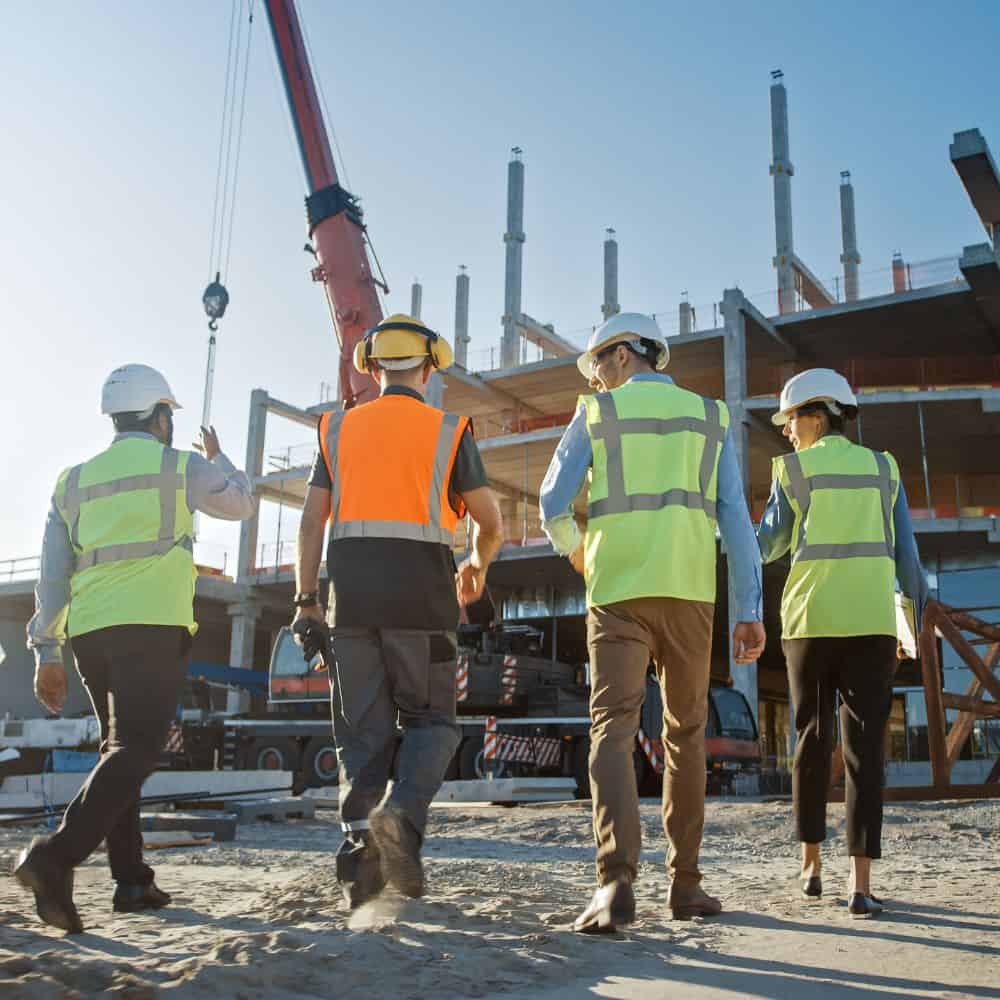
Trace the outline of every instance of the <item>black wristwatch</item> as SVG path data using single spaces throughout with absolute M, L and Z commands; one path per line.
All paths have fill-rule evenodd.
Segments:
M 296 593 L 293 599 L 293 604 L 299 608 L 308 608 L 318 605 L 318 591 L 304 593 Z

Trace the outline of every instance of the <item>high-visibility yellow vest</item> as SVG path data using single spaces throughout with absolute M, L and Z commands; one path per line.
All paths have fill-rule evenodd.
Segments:
M 186 501 L 186 467 L 190 453 L 172 449 L 148 437 L 123 437 L 92 459 L 63 472 L 58 481 L 54 496 L 56 507 L 67 526 L 76 559 L 71 585 L 68 633 L 71 637 L 109 626 L 128 624 L 173 625 L 196 631 L 193 608 L 196 573 L 193 558 L 193 518 Z
M 588 501 L 588 524 L 584 542 L 587 606 L 604 605 L 639 597 L 662 596 L 714 603 L 716 592 L 716 503 L 719 459 L 730 417 L 724 403 L 703 397 L 672 384 L 656 381 L 631 381 L 614 390 L 582 398 L 593 452 Z
M 890 453 L 877 452 L 854 444 L 841 435 L 826 435 L 808 449 L 774 458 L 773 469 L 794 513 L 790 572 L 784 588 L 781 606 L 782 632 L 784 638 L 896 635 L 894 534 L 893 509 L 899 489 L 899 469 Z

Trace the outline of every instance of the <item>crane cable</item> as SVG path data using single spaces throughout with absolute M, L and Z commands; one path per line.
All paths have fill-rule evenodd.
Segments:
M 247 0 L 247 16 L 248 24 L 245 44 L 243 40 L 244 0 L 232 0 L 223 106 L 219 138 L 208 272 L 209 282 L 202 299 L 206 314 L 210 317 L 209 328 L 214 332 L 229 302 L 228 293 L 221 278 L 229 272 L 235 216 L 235 207 L 245 115 L 250 53 L 254 15 L 254 0 Z

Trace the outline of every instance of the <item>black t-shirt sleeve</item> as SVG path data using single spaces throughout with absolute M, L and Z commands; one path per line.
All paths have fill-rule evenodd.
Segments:
M 308 481 L 308 485 L 328 490 L 332 490 L 332 485 L 329 473 L 323 454 L 321 440 L 320 442 Z
M 463 435 L 458 448 L 450 482 L 450 489 L 452 493 L 460 495 L 471 490 L 488 486 L 488 479 L 478 447 L 476 443 L 471 429 L 467 428 Z

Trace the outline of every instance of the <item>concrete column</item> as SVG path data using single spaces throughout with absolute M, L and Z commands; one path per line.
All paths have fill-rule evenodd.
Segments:
M 229 666 L 248 670 L 254 666 L 254 652 L 255 634 L 259 611 L 255 602 L 249 598 L 238 603 L 228 606 L 227 611 L 232 618 Z M 230 689 L 227 695 L 227 713 L 234 714 L 250 711 L 250 697 L 246 690 Z
M 744 403 L 747 392 L 746 316 L 743 310 L 746 300 L 742 292 L 737 289 L 726 289 L 723 296 L 722 310 L 725 327 L 724 344 L 724 371 L 725 401 L 730 413 L 730 432 L 741 474 L 744 495 L 748 495 L 749 481 L 749 442 L 747 417 Z M 757 664 L 738 665 L 732 660 L 730 641 L 730 672 L 734 687 L 746 696 L 755 720 L 759 722 L 758 678 Z M 737 620 L 737 611 L 732 587 L 728 585 L 728 604 L 729 636 Z
M 443 408 L 443 401 L 445 386 L 445 381 L 441 372 L 435 372 L 431 374 L 425 387 L 424 396 L 426 402 L 430 405 L 439 408 Z
M 618 296 L 618 244 L 614 237 L 616 231 L 612 228 L 607 228 L 607 238 L 604 243 L 604 301 L 602 305 L 602 314 L 605 321 L 620 312 L 620 308 Z
M 262 474 L 263 467 L 268 395 L 264 389 L 254 389 L 251 394 L 245 470 L 253 490 L 256 478 Z M 237 581 L 242 582 L 249 582 L 256 564 L 256 554 L 259 524 L 259 512 L 255 511 L 251 518 L 241 522 L 237 572 Z
M 520 362 L 520 336 L 517 326 L 522 310 L 521 298 L 523 247 L 526 238 L 523 228 L 524 194 L 524 165 L 521 160 L 522 150 L 518 147 L 513 147 L 511 160 L 508 165 L 508 187 L 507 226 L 504 239 L 506 249 L 505 292 L 500 367 L 505 368 L 516 367 Z
M 679 333 L 682 335 L 693 333 L 694 329 L 694 310 L 686 298 L 680 303 L 679 310 Z
M 469 317 L 470 280 L 464 265 L 460 265 L 456 281 L 455 318 L 455 362 L 464 368 L 468 369 L 468 346 L 470 342 L 470 337 L 468 331 Z
M 778 297 L 778 310 L 780 314 L 795 312 L 795 280 L 792 264 L 792 258 L 794 250 L 791 197 L 791 177 L 795 174 L 790 158 L 790 151 L 786 89 L 782 81 L 783 74 L 779 69 L 772 73 L 773 84 L 770 89 L 773 157 L 769 172 L 773 178 L 776 251 L 773 263 L 777 273 Z
M 411 302 L 410 315 L 417 319 L 421 319 L 422 299 L 422 286 L 415 278 L 411 288 Z
M 849 171 L 841 171 L 840 198 L 842 226 L 842 242 L 843 252 L 841 256 L 844 273 L 845 302 L 855 302 L 859 295 L 859 266 L 861 259 L 857 244 L 854 190 Z

